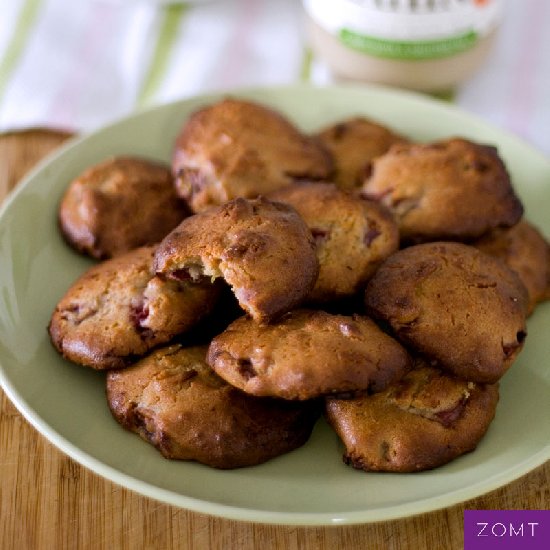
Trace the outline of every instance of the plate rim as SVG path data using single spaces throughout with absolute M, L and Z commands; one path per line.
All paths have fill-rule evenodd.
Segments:
M 550 442 L 528 459 L 484 481 L 441 495 L 427 497 L 422 500 L 368 510 L 345 511 L 340 514 L 329 512 L 280 512 L 233 506 L 192 497 L 162 488 L 122 472 L 92 456 L 68 440 L 49 425 L 17 390 L 11 382 L 0 359 L 0 385 L 17 410 L 36 430 L 59 450 L 89 470 L 115 484 L 151 499 L 173 506 L 226 519 L 255 523 L 303 526 L 355 525 L 403 519 L 450 507 L 480 496 L 506 485 L 530 472 L 550 459 Z M 508 130 L 502 129 L 459 107 L 441 100 L 413 92 L 380 85 L 356 85 L 352 84 L 321 86 L 300 83 L 275 86 L 252 86 L 194 94 L 188 97 L 139 110 L 119 118 L 93 131 L 72 137 L 41 159 L 18 183 L 8 194 L 0 208 L 0 227 L 11 206 L 34 178 L 46 167 L 55 160 L 66 155 L 91 137 L 106 132 L 133 119 L 195 101 L 214 101 L 225 96 L 258 96 L 264 93 L 290 93 L 297 90 L 313 93 L 324 90 L 330 92 L 379 93 L 399 100 L 400 98 L 455 114 L 484 130 L 496 131 L 515 147 L 528 150 L 550 169 L 550 161 L 543 152 Z
M 104 463 L 73 444 L 47 424 L 4 376 L 4 371 L 0 363 L 0 383 L 7 396 L 24 418 L 44 437 L 60 451 L 91 471 L 116 485 L 165 504 L 226 519 L 255 523 L 302 526 L 352 525 L 382 522 L 403 519 L 448 508 L 486 494 L 518 479 L 546 462 L 550 459 L 550 443 L 529 459 L 514 467 L 504 471 L 486 481 L 448 493 L 427 498 L 417 501 L 370 510 L 356 511 L 347 511 L 340 514 L 330 513 L 307 513 L 266 511 L 222 504 L 183 495 L 154 485 L 136 478 Z

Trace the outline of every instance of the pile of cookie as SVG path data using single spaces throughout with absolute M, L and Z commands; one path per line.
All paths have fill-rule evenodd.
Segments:
M 237 99 L 227 99 L 200 109 L 186 120 L 175 142 L 171 168 L 144 158 L 116 157 L 91 167 L 69 184 L 59 207 L 59 224 L 66 241 L 77 250 L 101 261 L 78 279 L 57 304 L 48 327 L 52 343 L 62 356 L 80 365 L 106 371 L 106 399 L 116 421 L 158 448 L 166 458 L 194 460 L 220 469 L 256 465 L 305 444 L 318 417 L 323 414 L 343 443 L 345 463 L 369 471 L 413 472 L 437 467 L 475 448 L 492 422 L 498 402 L 498 382 L 521 352 L 526 336 L 526 319 L 538 303 L 550 297 L 550 247 L 539 231 L 523 218 L 523 209 L 496 148 L 456 137 L 432 143 L 416 143 L 363 116 L 341 121 L 308 136 L 283 115 L 266 106 Z

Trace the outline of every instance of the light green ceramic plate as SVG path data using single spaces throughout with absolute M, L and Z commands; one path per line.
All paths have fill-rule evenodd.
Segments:
M 529 334 L 524 352 L 502 382 L 501 399 L 494 423 L 476 451 L 434 471 L 403 475 L 367 473 L 353 470 L 341 462 L 342 451 L 334 434 L 320 421 L 306 446 L 260 466 L 223 472 L 196 464 L 164 460 L 156 450 L 118 426 L 110 415 L 104 397 L 104 375 L 63 361 L 51 348 L 46 329 L 52 309 L 74 279 L 91 264 L 64 245 L 56 226 L 56 206 L 68 182 L 85 168 L 113 154 L 130 153 L 168 160 L 176 133 L 187 116 L 201 105 L 216 100 L 221 96 L 204 96 L 143 112 L 73 142 L 42 163 L 13 194 L 0 214 L 0 380 L 7 394 L 32 425 L 65 453 L 100 475 L 147 496 L 196 511 L 248 521 L 309 525 L 358 523 L 392 519 L 445 507 L 485 493 L 511 481 L 550 459 L 550 303 L 540 307 L 529 321 Z M 550 235 L 550 162 L 525 144 L 448 105 L 410 94 L 379 88 L 331 88 L 291 87 L 242 91 L 234 94 L 269 104 L 285 112 L 307 131 L 356 113 L 371 116 L 416 139 L 423 140 L 458 134 L 497 145 L 506 161 L 529 218 Z

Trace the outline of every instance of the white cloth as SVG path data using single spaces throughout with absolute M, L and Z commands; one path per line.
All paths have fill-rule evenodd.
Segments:
M 250 86 L 285 84 L 307 79 L 317 84 L 331 81 L 319 60 L 315 60 L 311 71 L 303 71 L 307 57 L 303 33 L 301 6 L 299 0 L 222 0 L 166 5 L 160 0 L 0 0 L 0 131 L 45 127 L 87 132 L 140 108 L 204 92 Z M 550 2 L 546 0 L 508 0 L 505 20 L 493 55 L 482 71 L 460 88 L 454 100 L 457 104 L 500 127 L 516 133 L 550 155 L 550 55 Z

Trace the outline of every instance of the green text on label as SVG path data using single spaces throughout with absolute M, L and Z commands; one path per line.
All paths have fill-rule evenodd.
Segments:
M 477 33 L 472 31 L 453 37 L 442 39 L 415 41 L 399 41 L 377 38 L 361 34 L 343 27 L 339 33 L 340 40 L 349 47 L 367 54 L 378 57 L 406 60 L 416 60 L 440 58 L 451 56 L 466 51 L 476 44 L 478 37 Z

